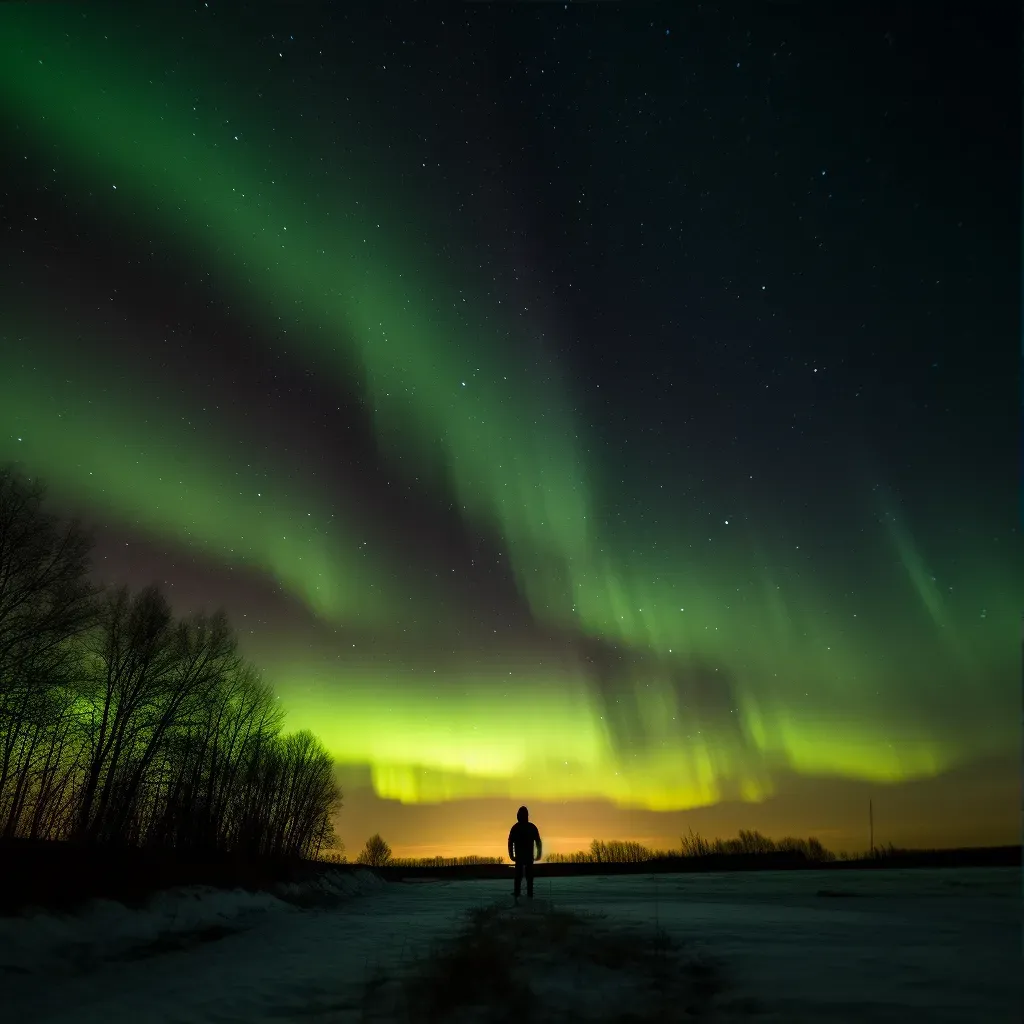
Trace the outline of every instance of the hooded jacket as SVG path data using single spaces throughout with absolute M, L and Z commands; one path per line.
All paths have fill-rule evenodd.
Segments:
M 534 858 L 534 844 L 536 843 L 537 852 L 535 856 L 540 857 L 542 853 L 541 839 L 536 825 L 528 820 L 528 811 L 526 807 L 521 807 L 517 814 L 517 822 L 511 828 L 508 839 L 508 850 L 510 859 L 517 861 L 533 862 Z

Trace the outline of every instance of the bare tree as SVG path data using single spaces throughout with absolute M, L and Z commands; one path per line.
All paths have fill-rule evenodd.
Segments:
M 7 468 L 0 470 L 0 837 L 73 838 L 88 842 L 231 851 L 269 856 L 312 857 L 335 845 L 334 816 L 341 800 L 330 756 L 312 732 L 281 735 L 283 713 L 271 689 L 238 654 L 235 636 L 223 612 L 177 620 L 155 586 L 134 594 L 123 588 L 100 593 L 88 580 L 89 541 L 76 524 L 64 525 L 43 511 L 43 488 Z
M 357 863 L 375 867 L 383 867 L 392 860 L 392 852 L 390 847 L 383 839 L 380 834 L 376 833 L 367 840 L 363 849 L 357 857 Z
M 143 740 L 152 707 L 174 662 L 171 648 L 172 618 L 166 600 L 156 587 L 148 587 L 133 598 L 125 587 L 109 593 L 101 614 L 101 628 L 88 655 L 90 683 L 85 721 L 87 767 L 79 809 L 78 838 L 94 840 L 104 835 L 108 809 L 128 770 L 137 744 Z
M 94 620 L 96 588 L 88 581 L 90 541 L 77 523 L 63 524 L 44 510 L 44 487 L 8 467 L 0 469 L 0 836 L 16 834 L 25 815 L 39 810 L 40 787 L 47 788 L 42 768 L 55 769 L 54 751 L 61 748 L 69 696 L 76 684 L 78 672 L 77 641 Z
M 124 835 L 130 820 L 144 821 L 150 808 L 143 799 L 146 788 L 152 789 L 159 783 L 152 775 L 157 760 L 178 732 L 189 726 L 215 697 L 217 689 L 225 677 L 237 668 L 239 663 L 234 636 L 222 612 L 211 616 L 197 615 L 174 626 L 170 633 L 165 671 L 153 673 L 145 702 L 136 708 L 138 729 L 130 764 L 119 784 L 119 807 L 105 825 L 116 835 Z
M 162 770 L 166 778 L 160 821 L 154 824 L 152 840 L 161 845 L 198 849 L 231 848 L 237 840 L 236 831 L 240 778 L 251 750 L 278 735 L 283 715 L 273 693 L 254 668 L 242 662 L 225 674 L 200 707 L 170 736 L 162 754 L 167 761 Z
M 318 854 L 322 847 L 330 845 L 334 838 L 333 815 L 341 797 L 334 776 L 333 762 L 318 739 L 308 730 L 286 736 L 282 741 L 281 786 L 275 809 L 274 831 L 271 852 L 276 855 Z

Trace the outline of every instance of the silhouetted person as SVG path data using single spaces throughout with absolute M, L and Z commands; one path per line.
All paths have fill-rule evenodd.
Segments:
M 517 822 L 511 828 L 508 839 L 508 855 L 515 863 L 514 898 L 519 899 L 522 880 L 525 874 L 527 886 L 527 897 L 533 899 L 533 878 L 534 844 L 536 844 L 536 859 L 540 859 L 542 855 L 541 839 L 536 825 L 528 820 L 528 808 L 522 805 L 517 812 Z

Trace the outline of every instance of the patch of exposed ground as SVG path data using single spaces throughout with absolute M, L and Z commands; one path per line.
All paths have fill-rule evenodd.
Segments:
M 471 911 L 465 928 L 455 939 L 418 961 L 377 973 L 369 980 L 364 999 L 364 1021 L 475 1022 L 594 1022 L 628 1024 L 650 1021 L 664 1022 L 732 1020 L 759 1012 L 752 1001 L 731 999 L 721 964 L 658 930 L 609 926 L 603 916 L 550 908 L 517 908 L 487 907 Z

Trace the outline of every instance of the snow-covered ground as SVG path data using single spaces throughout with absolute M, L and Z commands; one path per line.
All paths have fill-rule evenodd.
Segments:
M 719 963 L 733 1009 L 713 1018 L 808 1022 L 1018 1022 L 1021 1018 L 1021 873 L 1017 869 L 932 870 L 665 875 L 538 880 L 536 893 L 556 907 L 606 915 L 605 927 L 660 928 L 685 949 Z M 338 890 L 356 890 L 331 906 L 303 910 L 274 896 L 194 890 L 163 894 L 145 911 L 130 911 L 103 903 L 72 919 L 46 914 L 0 920 L 0 998 L 7 1020 L 51 1022 L 265 1022 L 361 1020 L 367 980 L 400 971 L 456 935 L 469 909 L 508 899 L 509 883 L 502 881 L 396 884 L 338 875 L 331 884 Z

